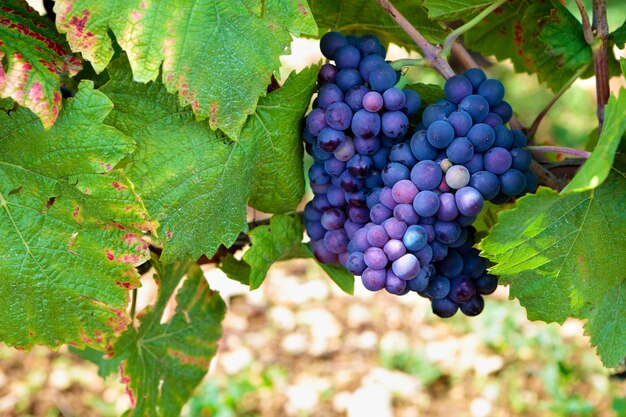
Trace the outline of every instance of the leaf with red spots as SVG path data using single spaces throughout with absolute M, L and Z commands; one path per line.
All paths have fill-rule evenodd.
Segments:
M 459 18 L 466 18 L 474 15 L 491 4 L 495 2 L 495 0 L 424 0 L 424 6 L 428 11 L 428 15 L 431 19 L 442 20 L 451 20 Z
M 178 417 L 181 409 L 208 371 L 210 362 L 217 349 L 217 343 L 221 336 L 221 322 L 224 318 L 226 307 L 218 293 L 211 291 L 200 268 L 189 261 L 164 266 L 154 260 L 159 286 L 159 294 L 155 307 L 144 316 L 138 329 L 130 328 L 122 335 L 109 353 L 112 363 L 119 363 L 120 381 L 125 384 L 133 407 L 130 416 Z M 185 275 L 184 284 L 177 293 L 174 302 L 174 292 Z M 169 314 L 168 303 L 175 304 L 175 314 Z
M 253 113 L 259 97 L 265 95 L 271 76 L 280 66 L 279 56 L 288 53 L 291 40 L 290 32 L 316 35 L 317 30 L 305 1 L 287 0 L 266 1 L 264 8 L 248 7 L 242 1 L 212 0 L 199 0 L 183 6 L 177 2 L 167 2 L 151 0 L 123 0 L 104 2 L 96 2 L 89 0 L 56 0 L 54 9 L 57 15 L 57 26 L 62 33 L 66 33 L 69 44 L 91 62 L 97 72 L 103 71 L 113 56 L 113 49 L 108 30 L 113 32 L 119 45 L 128 55 L 135 81 L 145 82 L 156 79 L 162 67 L 162 79 L 169 92 L 177 92 L 181 105 L 190 105 L 195 115 L 202 119 L 208 118 L 212 129 L 219 129 L 236 141 L 248 115 Z
M 543 187 L 535 194 L 526 196 L 518 200 L 515 208 L 500 213 L 498 222 L 480 244 L 483 255 L 496 264 L 490 270 L 511 286 L 511 297 L 518 298 L 532 320 L 563 322 L 569 316 L 588 320 L 585 329 L 606 367 L 616 367 L 626 356 L 626 327 L 624 323 L 624 312 L 626 308 L 626 199 L 626 178 L 623 173 L 625 168 L 621 166 L 613 170 L 604 183 L 592 190 L 562 195 Z
M 103 346 L 109 337 L 124 330 L 130 320 L 126 312 L 129 289 L 139 286 L 135 265 L 146 261 L 148 248 L 141 235 L 155 227 L 129 181 L 123 173 L 112 168 L 134 147 L 132 141 L 120 132 L 101 123 L 113 107 L 111 101 L 88 82 L 83 82 L 77 95 L 64 106 L 54 127 L 46 133 L 33 113 L 23 108 L 9 114 L 0 111 L 0 259 L 0 303 L 3 307 L 0 322 L 0 340 L 11 346 L 29 348 L 36 344 L 55 346 L 62 344 Z
M 517 72 L 537 73 L 539 80 L 546 83 L 552 90 L 557 91 L 563 86 L 579 71 L 589 66 L 591 62 L 591 50 L 583 38 L 582 27 L 570 11 L 557 2 L 546 0 L 533 1 L 529 0 L 513 0 L 505 3 L 463 35 L 465 42 L 468 47 L 487 55 L 494 55 L 500 60 L 511 59 Z
M 27 5 L 25 1 L 15 0 L 7 0 L 0 7 L 0 98 L 11 97 L 20 105 L 29 108 L 39 117 L 45 129 L 51 128 L 57 119 L 61 106 L 60 73 L 75 75 L 81 68 L 81 63 L 72 53 L 65 40 L 57 33 L 53 24 L 46 18 L 41 16 Z
M 207 123 L 196 121 L 190 107 L 181 108 L 174 96 L 170 95 L 159 81 L 146 85 L 133 82 L 127 61 L 123 57 L 111 64 L 108 69 L 109 81 L 100 89 L 114 101 L 115 107 L 106 122 L 117 127 L 136 142 L 137 148 L 130 158 L 126 171 L 153 218 L 161 224 L 153 241 L 163 246 L 162 261 L 167 262 L 189 258 L 196 259 L 204 254 L 210 257 L 223 244 L 230 247 L 241 233 L 247 229 L 246 207 L 247 201 L 268 211 L 284 212 L 295 209 L 304 191 L 299 124 L 308 105 L 316 76 L 315 69 L 304 70 L 299 74 L 292 74 L 283 86 L 260 100 L 257 112 L 248 119 L 238 143 L 234 143 L 212 131 Z

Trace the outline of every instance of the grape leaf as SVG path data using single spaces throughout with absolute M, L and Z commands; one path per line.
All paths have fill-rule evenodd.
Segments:
M 251 267 L 245 261 L 236 259 L 232 254 L 228 253 L 223 257 L 220 260 L 219 268 L 226 274 L 228 278 L 240 282 L 245 285 L 250 285 Z
M 613 41 L 618 48 L 622 49 L 626 43 L 626 21 L 624 21 L 624 23 L 617 29 L 610 34 L 609 33 L 609 38 Z
M 343 267 L 335 265 L 321 263 L 316 260 L 316 262 L 327 274 L 337 285 L 338 287 L 348 294 L 352 295 L 354 292 L 354 285 L 355 277 Z M 315 258 L 309 244 L 303 245 L 309 256 L 309 257 L 315 259 Z
M 315 66 L 304 70 L 297 74 L 292 73 L 283 86 L 261 99 L 254 114 L 250 116 L 242 132 L 242 141 L 256 142 L 259 152 L 256 170 L 252 179 L 250 206 L 268 213 L 283 213 L 294 211 L 304 195 L 304 179 L 302 166 L 303 150 L 301 135 L 301 125 L 303 116 L 308 106 L 314 89 L 319 68 Z
M 617 148 L 626 129 L 626 89 L 621 88 L 618 98 L 611 96 L 608 103 L 605 108 L 605 118 L 601 135 L 600 135 L 596 148 L 580 170 L 568 185 L 564 188 L 563 193 L 584 191 L 596 187 L 604 182 L 611 169 Z
M 14 109 L 15 105 L 15 103 L 12 99 L 8 98 L 2 98 L 4 99 L 0 99 L 0 111 L 6 112 Z
M 19 104 L 32 110 L 40 119 L 45 129 L 50 129 L 58 117 L 62 102 L 59 82 L 60 78 L 59 73 L 66 72 L 70 75 L 75 75 L 81 68 L 81 62 L 72 55 L 65 41 L 56 31 L 49 19 L 42 17 L 21 0 L 6 0 L 0 9 L 0 98 L 11 97 Z
M 442 20 L 451 20 L 459 18 L 464 18 L 486 7 L 495 2 L 495 0 L 424 0 L 424 5 L 428 11 L 428 15 L 431 19 Z
M 416 45 L 411 39 L 380 7 L 375 0 L 308 0 L 318 25 L 322 29 L 334 30 L 347 34 L 374 34 L 385 44 L 392 42 L 411 50 L 416 50 Z M 422 34 L 429 42 L 442 43 L 448 32 L 439 23 L 429 20 L 427 13 L 420 2 L 412 0 L 401 0 L 392 2 L 403 14 Z
M 251 267 L 250 278 L 250 289 L 257 289 L 263 282 L 270 267 L 273 263 L 283 260 L 300 257 L 305 257 L 302 246 L 303 230 L 300 218 L 293 217 L 282 215 L 275 215 L 270 220 L 270 224 L 256 227 L 249 234 L 252 245 L 243 256 L 243 260 Z
M 293 35 L 298 37 L 302 35 L 317 35 L 318 31 L 317 25 L 306 0 L 265 0 L 263 3 L 256 0 L 245 0 L 253 3 L 252 7 L 256 10 L 256 14 L 274 22 L 276 24 L 289 30 Z
M 464 41 L 468 47 L 488 55 L 494 55 L 500 60 L 511 59 L 517 72 L 537 73 L 539 80 L 546 83 L 552 90 L 557 91 L 568 82 L 577 71 L 589 65 L 591 61 L 591 49 L 584 41 L 581 25 L 568 10 L 559 4 L 544 0 L 535 1 L 527 0 L 514 0 L 505 3 L 464 35 Z
M 9 114 L 0 113 L 0 235 L 0 303 L 4 306 L 0 322 L 0 340 L 11 346 L 29 348 L 36 344 L 55 346 L 65 343 L 80 346 L 87 344 L 102 345 L 110 335 L 124 330 L 128 322 L 126 311 L 128 290 L 139 285 L 138 276 L 134 266 L 146 259 L 148 247 L 141 237 L 143 231 L 151 230 L 154 226 L 124 174 L 117 170 L 106 173 L 134 147 L 129 138 L 101 123 L 113 104 L 101 93 L 92 89 L 92 83 L 83 82 L 76 97 L 67 102 L 54 126 L 46 133 L 34 114 L 23 108 Z M 90 126 L 86 131 L 75 126 Z
M 221 336 L 221 322 L 224 318 L 226 307 L 218 293 L 211 291 L 200 268 L 189 261 L 164 266 L 155 261 L 154 265 L 157 273 L 155 277 L 159 285 L 159 295 L 154 309 L 148 312 L 142 319 L 139 328 L 130 327 L 120 338 L 108 353 L 112 361 L 120 363 L 121 380 L 126 386 L 133 408 L 129 416 L 155 416 L 174 417 L 179 416 L 182 408 L 204 376 L 208 371 L 209 364 L 217 349 L 217 342 Z M 164 317 L 166 307 L 184 275 L 188 276 L 176 296 L 177 310 L 172 317 Z
M 88 0 L 56 0 L 54 9 L 57 15 L 57 26 L 62 33 L 66 33 L 70 46 L 92 62 L 97 72 L 102 72 L 114 55 L 108 29 L 115 34 L 117 42 L 128 55 L 135 80 L 145 82 L 156 79 L 162 64 L 162 78 L 169 92 L 178 92 L 181 105 L 190 105 L 195 115 L 203 119 L 208 118 L 212 129 L 220 129 L 233 139 L 237 140 L 248 115 L 253 113 L 259 96 L 265 95 L 272 73 L 280 67 L 279 55 L 288 53 L 291 37 L 285 27 L 293 28 L 294 32 L 311 31 L 310 35 L 316 35 L 309 11 L 302 1 L 291 0 L 266 2 L 264 17 L 255 16 L 241 1 L 213 0 L 202 0 L 182 5 L 175 2 L 162 2 L 151 0 L 121 0 L 105 2 L 95 2 Z
M 613 293 L 624 284 L 626 277 L 626 238 L 622 231 L 626 229 L 626 178 L 613 170 L 603 185 L 585 192 L 562 195 L 543 187 L 534 195 L 528 195 L 518 200 L 515 208 L 501 213 L 499 222 L 481 243 L 482 255 L 496 263 L 491 272 L 502 277 L 502 281 L 510 284 L 512 297 L 518 298 L 532 320 L 537 320 L 562 322 L 569 316 L 589 319 L 587 330 L 595 341 L 599 337 L 603 345 L 598 347 L 598 352 L 607 366 L 616 366 L 613 355 L 606 356 L 606 352 L 620 352 L 622 359 L 626 354 L 626 343 L 623 332 L 610 340 L 605 336 L 611 326 L 622 326 L 615 320 L 623 320 L 618 311 L 623 308 L 623 302 L 607 305 L 608 301 L 615 301 Z
M 430 104 L 431 104 L 440 99 L 445 98 L 445 95 L 441 86 L 433 84 L 416 83 L 414 84 L 406 85 L 404 88 L 413 90 L 419 94 L 421 99 L 422 103 L 421 107 L 425 107 Z
M 294 122 L 300 118 L 308 104 L 302 97 L 302 90 L 309 91 L 314 80 L 314 70 L 308 70 L 299 75 L 292 75 L 281 88 L 271 93 L 260 101 L 260 114 L 251 117 L 243 132 L 239 143 L 230 142 L 224 136 L 212 131 L 208 124 L 195 121 L 190 107 L 181 108 L 176 99 L 167 93 L 164 86 L 158 81 L 147 84 L 133 83 L 128 65 L 123 58 L 110 64 L 108 71 L 110 80 L 100 89 L 114 101 L 115 107 L 106 121 L 134 139 L 138 148 L 132 155 L 127 170 L 148 210 L 161 226 L 156 238 L 164 247 L 162 258 L 164 262 L 189 258 L 197 259 L 203 253 L 210 257 L 222 245 L 230 247 L 242 231 L 247 230 L 246 206 L 253 184 L 263 190 L 276 190 L 266 196 L 254 199 L 267 208 L 281 209 L 280 204 L 293 204 L 302 194 L 297 180 L 302 176 L 301 161 L 294 157 L 295 161 L 280 161 L 282 153 L 291 148 L 296 154 Z M 277 94 L 291 110 L 288 117 L 269 108 Z M 259 127 L 262 122 L 269 126 L 269 133 Z M 255 179 L 257 168 L 264 178 Z M 295 102 L 302 106 L 298 112 Z

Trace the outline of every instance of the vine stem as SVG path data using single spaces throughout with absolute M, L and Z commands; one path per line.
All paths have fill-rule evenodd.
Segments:
M 576 156 L 582 158 L 588 158 L 592 153 L 587 151 L 565 147 L 551 146 L 527 146 L 526 149 L 533 152 L 552 153 L 567 154 Z
M 590 25 L 589 18 L 588 14 L 582 0 L 575 0 L 577 6 L 581 15 L 583 31 L 584 39 L 590 46 L 593 42 L 594 36 Z
M 454 42 L 458 37 L 472 28 L 482 21 L 482 20 L 507 1 L 508 0 L 499 0 L 486 8 L 468 22 L 452 31 L 445 39 L 441 53 L 442 56 L 447 57 L 449 56 L 452 46 Z
M 136 288 L 132 290 L 131 301 L 130 315 L 131 319 L 131 323 L 134 323 L 136 314 L 137 296 L 137 290 Z
M 424 37 L 400 12 L 389 0 L 376 0 L 380 6 L 409 36 L 418 46 L 422 51 L 425 59 L 431 67 L 440 73 L 443 77 L 447 79 L 455 75 L 453 70 L 445 58 L 440 55 L 441 49 L 429 43 Z
M 594 67 L 596 82 L 597 115 L 599 126 L 599 132 L 602 131 L 604 120 L 604 109 L 610 95 L 607 54 L 608 48 L 607 44 L 608 34 L 608 27 L 605 0 L 593 0 L 592 6 L 593 10 L 593 16 L 592 31 L 595 35 L 596 41 L 592 44 Z
M 581 75 L 590 67 L 586 65 L 575 73 L 546 106 L 536 117 L 532 124 L 527 133 L 529 138 L 535 137 L 534 136 L 544 118 L 554 105 L 561 97 Z
M 395 70 L 400 70 L 403 68 L 413 66 L 424 66 L 428 64 L 422 59 L 415 59 L 407 58 L 405 59 L 401 59 L 390 62 L 390 66 Z

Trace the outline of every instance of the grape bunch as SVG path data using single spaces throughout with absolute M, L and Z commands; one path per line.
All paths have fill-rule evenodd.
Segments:
M 426 107 L 410 139 L 408 116 L 415 114 L 420 106 L 420 97 L 412 91 L 394 88 L 398 75 L 384 59 L 384 50 L 375 37 L 368 35 L 352 39 L 332 31 L 322 38 L 320 46 L 325 56 L 336 63 L 322 66 L 319 76 L 320 89 L 312 111 L 308 114 L 303 135 L 314 162 L 308 174 L 315 197 L 305 208 L 304 220 L 315 256 L 322 262 L 340 264 L 353 274 L 360 277 L 365 288 L 372 291 L 385 290 L 391 294 L 404 295 L 411 291 L 431 300 L 433 313 L 441 317 L 452 317 L 459 309 L 468 316 L 478 315 L 484 307 L 483 295 L 492 293 L 497 288 L 497 278 L 487 273 L 487 262 L 474 247 L 476 230 L 471 226 L 487 200 L 499 205 L 518 195 L 536 190 L 537 178 L 529 169 L 531 158 L 524 133 L 505 126 L 512 116 L 512 108 L 504 99 L 504 87 L 498 80 L 490 79 L 479 69 L 471 69 L 446 81 L 444 88 L 445 98 Z M 377 144 L 365 149 L 356 143 L 371 143 L 372 139 Z
M 404 142 L 409 128 L 409 117 L 417 112 L 421 105 L 420 95 L 413 91 L 394 88 L 400 74 L 385 61 L 386 51 L 375 36 L 367 35 L 359 38 L 331 32 L 322 37 L 320 45 L 322 52 L 329 60 L 334 60 L 334 64 L 328 63 L 321 67 L 318 77 L 319 90 L 312 109 L 306 116 L 303 134 L 307 151 L 313 158 L 314 162 L 308 173 L 314 197 L 305 207 L 304 222 L 314 255 L 323 263 L 345 265 L 347 258 L 347 247 L 354 234 L 370 221 L 370 212 L 367 206 L 367 200 L 371 190 L 384 186 L 381 174 L 395 145 Z

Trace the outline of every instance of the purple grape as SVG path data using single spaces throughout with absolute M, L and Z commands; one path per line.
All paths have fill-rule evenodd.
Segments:
M 376 204 L 380 203 L 380 199 L 379 197 L 382 190 L 382 188 L 377 188 L 370 190 L 366 198 L 366 201 L 367 207 L 371 209 Z
M 504 98 L 505 90 L 503 84 L 499 80 L 495 79 L 489 79 L 481 83 L 477 90 L 478 94 L 484 97 L 490 106 L 495 106 L 499 104 Z
M 426 190 L 424 191 L 420 191 L 415 197 L 413 201 L 413 208 L 418 215 L 424 217 L 434 216 L 439 209 L 440 203 L 439 196 L 435 192 Z
M 365 252 L 370 246 L 367 240 L 367 230 L 361 228 L 354 233 L 354 235 L 349 244 L 348 249 L 349 252 Z
M 323 238 L 327 230 L 322 226 L 321 222 L 317 221 L 311 221 L 306 223 L 306 230 L 308 235 L 312 241 L 317 241 Z
M 356 85 L 348 90 L 345 95 L 345 102 L 350 108 L 354 112 L 363 109 L 363 97 L 370 91 L 367 87 L 363 85 Z
M 336 229 L 327 231 L 324 237 L 324 244 L 329 251 L 336 254 L 339 254 L 343 252 L 346 252 L 349 239 L 343 229 Z
M 314 136 L 318 136 L 321 131 L 328 126 L 325 119 L 325 111 L 319 108 L 315 108 L 306 117 L 306 127 L 310 133 Z
M 445 258 L 440 261 L 437 265 L 437 270 L 440 274 L 445 276 L 451 279 L 456 277 L 462 273 L 464 265 L 463 258 L 457 251 L 453 250 L 449 250 Z
M 348 256 L 345 266 L 348 271 L 354 275 L 360 276 L 364 271 L 367 267 L 364 261 L 364 254 L 361 252 L 351 252 Z
M 321 219 L 322 213 L 319 209 L 318 211 L 314 206 L 313 208 L 312 202 L 308 202 L 305 206 L 304 211 L 304 219 L 310 221 L 318 221 Z
M 408 204 L 398 204 L 393 210 L 393 215 L 396 220 L 403 222 L 409 225 L 417 224 L 419 220 L 419 216 L 416 213 L 412 205 Z
M 470 216 L 460 215 L 456 218 L 457 224 L 458 222 L 460 226 L 465 227 L 472 225 L 476 220 L 477 216 Z
M 335 54 L 338 49 L 344 46 L 348 45 L 348 41 L 344 35 L 338 32 L 327 32 L 320 40 L 320 48 L 322 53 L 326 58 L 330 59 L 334 59 Z
M 363 226 L 363 224 L 354 222 L 349 219 L 347 219 L 344 224 L 344 229 L 349 239 L 353 239 L 355 234 L 357 230 L 361 229 Z
M 372 159 L 375 169 L 380 170 L 384 169 L 388 162 L 390 151 L 390 149 L 386 147 L 381 147 L 372 155 Z
M 376 247 L 381 248 L 389 241 L 389 237 L 384 227 L 377 224 L 367 230 L 367 236 L 368 242 L 372 247 Z
M 511 130 L 511 132 L 513 136 L 513 143 L 511 147 L 514 148 L 522 148 L 526 146 L 527 144 L 527 138 L 525 134 L 522 131 L 518 130 Z
M 412 279 L 416 277 L 420 270 L 420 265 L 418 259 L 412 254 L 409 253 L 404 255 L 392 262 L 392 270 L 395 275 L 402 280 L 406 281 Z
M 500 183 L 498 177 L 494 174 L 488 171 L 479 171 L 471 175 L 469 186 L 479 191 L 482 196 L 484 200 L 488 200 L 494 197 L 499 193 L 500 189 Z
M 461 227 L 461 233 L 458 239 L 455 241 L 449 244 L 449 248 L 457 248 L 462 246 L 466 242 L 468 234 L 468 233 L 466 229 L 467 228 Z M 459 225 L 461 226 L 460 222 Z
M 326 173 L 331 176 L 339 176 L 346 168 L 346 163 L 336 158 L 331 158 L 323 162 L 323 166 Z M 312 179 L 310 172 L 308 176 Z M 329 181 L 330 183 L 330 176 Z
M 459 304 L 459 306 L 463 314 L 471 317 L 479 315 L 483 311 L 484 307 L 484 300 L 482 296 L 477 294 L 471 298 L 467 301 Z
M 375 36 L 370 34 L 367 34 L 360 37 L 356 45 L 359 50 L 363 56 L 374 54 L 377 54 L 380 50 L 380 43 Z
M 429 160 L 425 160 L 417 163 L 410 172 L 410 178 L 419 190 L 433 190 L 437 188 L 441 182 L 443 175 L 441 169 L 437 163 Z
M 449 318 L 455 315 L 459 308 L 459 304 L 453 301 L 448 298 L 442 298 L 440 299 L 436 299 L 432 300 L 432 309 L 433 313 L 439 317 L 444 318 Z
M 406 253 L 406 248 L 401 240 L 391 239 L 384 245 L 383 250 L 387 256 L 388 260 L 392 262 L 396 260 L 402 256 Z
M 328 83 L 322 86 L 318 93 L 317 101 L 318 105 L 321 109 L 325 109 L 333 103 L 338 102 L 342 102 L 344 99 L 344 94 L 342 90 L 335 84 Z
M 470 178 L 470 174 L 466 167 L 462 165 L 454 165 L 448 169 L 445 175 L 445 179 L 447 184 L 453 189 L 459 189 L 465 187 L 469 182 Z
M 489 125 L 482 123 L 476 123 L 470 130 L 467 134 L 467 138 L 473 145 L 476 152 L 483 152 L 487 150 L 492 147 L 495 141 L 495 134 L 493 129 Z
M 381 174 L 383 182 L 386 186 L 391 188 L 396 183 L 401 180 L 405 179 L 412 178 L 412 175 L 408 168 L 404 165 L 399 163 L 391 162 L 382 170 Z
M 399 111 L 389 111 L 383 114 L 381 124 L 381 129 L 384 134 L 390 138 L 399 138 L 403 137 L 406 133 L 409 127 L 409 121 L 407 117 L 403 112 Z
M 384 58 L 378 55 L 369 55 L 364 57 L 361 61 L 359 65 L 359 70 L 363 79 L 368 80 L 372 68 L 379 64 L 385 63 Z
M 406 281 L 402 280 L 398 277 L 391 271 L 387 271 L 385 288 L 388 293 L 396 295 L 399 295 L 403 294 L 407 287 Z
M 443 221 L 452 221 L 458 217 L 459 213 L 454 194 L 445 192 L 447 193 L 442 193 L 439 197 L 439 208 L 437 212 L 437 218 Z
M 321 184 L 317 184 L 311 183 L 311 190 L 312 190 L 314 194 L 325 194 L 331 185 L 330 183 L 319 185 Z
M 469 80 L 473 87 L 473 91 L 477 91 L 479 86 L 486 80 L 486 76 L 484 72 L 478 68 L 473 68 L 466 70 L 462 75 Z
M 429 298 L 433 300 L 444 299 L 448 294 L 450 290 L 450 281 L 446 278 L 440 275 L 436 275 L 430 279 L 429 283 L 425 291 Z
M 360 63 L 361 57 L 360 53 L 356 47 L 349 45 L 345 45 L 336 50 L 333 58 L 338 69 L 358 68 Z
M 345 162 L 351 158 L 355 153 L 355 147 L 352 138 L 346 137 L 344 141 L 333 153 L 334 157 L 339 160 Z
M 526 187 L 526 178 L 523 173 L 516 169 L 510 169 L 504 173 L 499 177 L 501 188 L 502 193 L 509 196 L 514 196 L 522 193 Z
M 425 269 L 426 268 L 422 268 L 416 277 L 408 281 L 407 282 L 407 287 L 412 291 L 418 292 L 424 290 L 428 286 L 429 278 Z
M 433 251 L 432 247 L 428 244 L 423 247 L 423 248 L 416 252 L 415 251 L 415 256 L 417 257 L 419 261 L 421 266 L 423 267 L 430 263 L 432 261 L 433 257 Z
M 362 85 L 363 81 L 360 73 L 358 69 L 352 68 L 344 69 L 339 71 L 336 77 L 336 84 L 345 92 L 358 85 Z
M 381 204 L 386 207 L 393 210 L 398 204 L 393 197 L 391 188 L 385 187 L 380 190 L 379 199 Z
M 373 163 L 370 157 L 358 154 L 356 154 L 346 163 L 347 170 L 356 178 L 364 178 L 370 175 L 373 169 Z
M 401 240 L 403 237 L 407 229 L 407 224 L 402 221 L 398 220 L 394 217 L 391 217 L 383 222 L 382 225 L 385 229 L 388 235 L 392 239 Z
M 384 91 L 383 95 L 384 103 L 385 108 L 390 111 L 396 111 L 401 109 L 405 105 L 406 99 L 403 91 L 397 88 L 391 88 Z
M 457 110 L 457 105 L 448 100 L 444 99 L 440 99 L 433 103 L 440 106 L 445 110 L 446 116 L 448 116 L 453 112 Z
M 503 124 L 502 118 L 498 115 L 494 113 L 490 112 L 487 116 L 482 122 L 486 124 L 493 128 L 493 127 L 498 126 Z
M 381 94 L 375 91 L 370 91 L 363 96 L 362 105 L 364 109 L 370 112 L 376 112 L 382 109 L 384 103 L 383 98 Z
M 348 208 L 348 216 L 351 221 L 358 223 L 366 223 L 370 221 L 370 211 L 366 208 L 362 207 L 350 206 Z
M 449 298 L 456 302 L 462 303 L 467 301 L 475 295 L 476 291 L 475 286 L 471 279 L 464 275 L 460 275 L 450 281 L 450 287 Z
M 446 155 L 449 160 L 456 164 L 463 164 L 471 160 L 474 154 L 474 148 L 471 142 L 466 138 L 462 137 L 458 137 L 452 141 L 452 142 L 446 150 Z
M 470 115 L 466 111 L 458 110 L 451 113 L 447 118 L 448 123 L 453 127 L 456 137 L 464 137 L 473 125 L 473 121 Z
M 434 104 L 436 105 L 431 105 L 426 108 L 423 113 L 422 118 L 422 122 L 427 129 L 433 122 L 441 120 L 442 121 L 446 119 L 448 115 L 445 109 L 441 106 Z
M 421 106 L 421 98 L 418 93 L 412 90 L 408 89 L 403 90 L 405 97 L 405 103 L 401 110 L 408 116 L 410 116 L 418 112 L 418 111 Z
M 376 113 L 369 112 L 365 109 L 361 109 L 354 114 L 351 125 L 352 131 L 359 137 L 367 139 L 376 136 L 380 132 L 381 124 L 380 116 Z
M 470 251 L 463 255 L 463 270 L 458 274 L 462 273 L 466 275 L 472 279 L 477 279 L 481 277 L 485 272 L 487 267 L 487 260 L 479 256 L 479 251 L 475 249 L 471 249 Z
M 498 175 L 502 174 L 510 169 L 512 164 L 512 159 L 511 155 L 509 151 L 503 148 L 495 147 L 490 149 L 485 153 L 484 158 L 484 169 Z
M 427 243 L 427 234 L 425 230 L 422 226 L 416 225 L 410 225 L 407 229 L 402 239 L 403 243 L 409 251 L 414 252 L 421 250 Z
M 433 251 L 433 254 L 432 261 L 435 262 L 442 260 L 447 254 L 448 250 L 448 246 L 438 240 L 433 240 L 430 244 L 431 247 Z
M 427 134 L 425 130 L 420 130 L 415 132 L 411 138 L 410 143 L 410 148 L 413 154 L 417 160 L 421 161 L 434 159 L 438 155 L 438 150 L 429 143 L 427 138 Z
M 322 129 L 317 139 L 317 146 L 326 152 L 332 152 L 336 150 L 345 140 L 345 135 L 343 131 L 334 129 L 330 127 Z
M 348 204 L 355 206 L 364 207 L 366 207 L 366 193 L 363 189 L 359 191 L 349 193 L 345 193 L 345 200 L 346 200 Z
M 445 149 L 453 140 L 455 136 L 454 130 L 450 124 L 446 121 L 442 120 L 438 120 L 430 124 L 427 130 L 427 138 L 429 143 L 434 147 L 440 149 Z
M 466 97 L 460 102 L 458 107 L 459 109 L 467 112 L 472 118 L 475 123 L 479 123 L 483 121 L 487 116 L 489 112 L 489 105 L 487 101 L 482 96 L 478 95 L 471 95 Z
M 311 202 L 311 205 L 316 209 L 323 212 L 324 211 L 329 209 L 332 207 L 327 198 L 326 195 L 322 194 L 319 194 L 315 195 Z
M 370 85 L 371 89 L 376 91 L 381 92 L 393 87 L 396 83 L 396 72 L 390 65 L 385 62 L 376 65 L 371 68 L 369 75 L 367 79 Z
M 382 224 L 382 222 L 386 220 L 392 216 L 393 212 L 392 210 L 379 203 L 373 207 L 370 211 L 370 218 L 372 222 L 378 225 Z
M 337 102 L 332 104 L 327 108 L 325 118 L 326 116 L 326 123 L 332 128 L 338 130 L 345 130 L 349 128 L 351 124 L 352 118 L 352 112 L 349 106 L 343 102 Z
M 315 184 L 326 184 L 330 182 L 330 176 L 326 171 L 324 165 L 319 163 L 314 163 L 309 169 L 308 174 L 310 181 Z
M 436 239 L 445 244 L 448 244 L 457 240 L 461 233 L 461 229 L 457 222 L 438 221 L 434 224 Z
M 392 196 L 395 201 L 399 204 L 412 204 L 414 199 L 418 192 L 418 188 L 414 185 L 412 181 L 408 180 L 401 180 L 392 186 Z
M 507 123 L 512 118 L 513 112 L 511 105 L 507 101 L 503 101 L 495 106 L 490 106 L 490 111 L 500 116 L 503 122 L 503 123 Z
M 463 187 L 456 192 L 455 197 L 456 204 L 460 213 L 467 216 L 473 216 L 478 215 L 484 206 L 484 199 L 479 191 L 472 187 Z
M 453 103 L 457 104 L 461 102 L 465 97 L 471 95 L 473 92 L 473 88 L 471 83 L 468 79 L 463 76 L 456 75 L 446 80 L 444 87 L 444 92 L 447 99 Z
M 380 141 L 377 136 L 367 139 L 356 136 L 353 140 L 356 152 L 362 155 L 372 155 L 377 152 L 380 148 Z
M 356 178 L 352 175 L 351 175 L 349 171 L 345 171 L 339 177 L 340 181 L 340 185 L 343 190 L 347 192 L 355 192 L 359 190 L 363 187 L 363 180 Z
M 485 274 L 478 278 L 475 282 L 476 291 L 480 294 L 487 295 L 492 294 L 497 289 L 498 281 L 496 276 L 488 274 Z
M 335 186 L 331 186 L 327 191 L 326 196 L 329 202 L 333 207 L 338 208 L 344 208 L 347 204 L 345 196 L 345 192 L 340 188 Z
M 522 148 L 514 148 L 510 150 L 512 161 L 512 168 L 516 169 L 520 171 L 526 171 L 529 167 L 532 161 L 532 157 L 530 153 L 526 150 Z
M 385 288 L 387 272 L 385 269 L 374 269 L 368 268 L 364 270 L 361 276 L 362 282 L 364 287 L 370 291 L 378 291 Z
M 338 264 L 338 259 L 337 254 L 332 252 L 327 249 L 323 241 L 311 241 L 310 245 L 314 255 L 316 259 L 322 263 L 329 264 Z
M 322 84 L 331 83 L 335 83 L 336 77 L 338 70 L 333 64 L 324 64 L 320 69 L 318 76 L 318 83 Z
M 526 179 L 526 188 L 524 189 L 524 193 L 531 193 L 535 192 L 538 186 L 538 179 L 536 175 L 531 171 L 526 171 L 525 170 L 524 175 Z
M 381 248 L 377 247 L 369 247 L 364 253 L 364 260 L 366 264 L 369 268 L 376 269 L 384 269 L 388 262 L 388 260 L 384 252 Z
M 513 136 L 511 132 L 507 127 L 498 125 L 493 128 L 495 136 L 495 141 L 493 147 L 499 147 L 507 149 L 510 149 L 513 143 Z
M 412 168 L 417 162 L 417 161 L 412 152 L 409 144 L 405 142 L 402 142 L 397 144 L 392 147 L 389 155 L 389 159 L 393 162 L 397 162 L 402 164 L 408 167 L 408 168 Z

